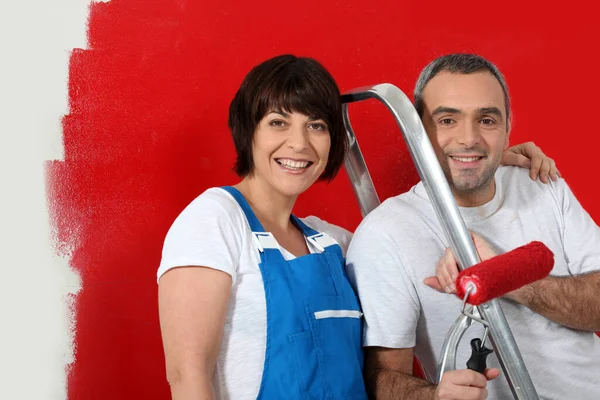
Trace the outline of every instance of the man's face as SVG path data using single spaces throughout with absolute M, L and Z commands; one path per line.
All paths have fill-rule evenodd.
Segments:
M 469 74 L 452 73 L 445 71 L 440 73 L 428 82 L 423 91 L 424 110 L 422 120 L 443 170 L 459 205 L 464 206 L 475 206 L 483 204 L 493 198 L 495 192 L 494 175 L 499 165 L 504 150 L 508 147 L 509 127 L 505 107 L 503 90 L 496 78 L 488 71 Z

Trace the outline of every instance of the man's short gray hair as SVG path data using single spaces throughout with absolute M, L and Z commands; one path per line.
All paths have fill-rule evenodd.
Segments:
M 415 108 L 421 118 L 424 112 L 423 91 L 429 81 L 441 72 L 446 71 L 452 73 L 469 74 L 482 71 L 488 71 L 497 79 L 501 86 L 504 93 L 507 119 L 507 124 L 510 117 L 510 98 L 507 85 L 503 75 L 493 63 L 478 55 L 472 54 L 464 54 L 463 53 L 446 55 L 438 58 L 429 63 L 422 71 L 416 83 L 413 96 Z

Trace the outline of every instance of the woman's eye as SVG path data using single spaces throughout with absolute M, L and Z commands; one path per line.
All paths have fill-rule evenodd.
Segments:
M 274 120 L 269 123 L 272 126 L 277 127 L 281 127 L 285 126 L 285 122 L 281 120 Z
M 326 125 L 322 123 L 311 123 L 309 126 L 310 129 L 315 130 L 322 131 L 326 131 L 327 129 Z

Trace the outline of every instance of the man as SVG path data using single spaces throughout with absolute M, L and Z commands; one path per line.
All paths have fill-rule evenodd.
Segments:
M 542 399 L 600 399 L 600 339 L 592 332 L 600 330 L 600 229 L 580 205 L 562 178 L 547 184 L 529 179 L 527 170 L 515 167 L 499 167 L 501 155 L 507 147 L 510 130 L 510 101 L 504 78 L 492 63 L 476 55 L 456 54 L 438 58 L 423 70 L 415 88 L 414 102 L 468 228 L 489 243 L 496 253 L 503 253 L 535 240 L 541 241 L 554 252 L 555 263 L 551 276 L 511 293 L 500 301 L 537 391 Z M 460 312 L 461 300 L 452 294 L 456 263 L 423 185 L 419 183 L 408 192 L 387 200 L 365 218 L 356 231 L 347 255 L 348 273 L 359 295 L 364 314 L 365 378 L 372 395 L 378 399 L 484 399 L 489 394 L 492 399 L 511 399 L 512 395 L 505 379 L 497 378 L 499 370 L 491 367 L 485 375 L 464 369 L 446 373 L 437 386 L 412 376 L 413 355 L 417 356 L 426 371 L 434 376 L 445 336 Z M 468 339 L 481 336 L 483 329 L 475 323 L 460 344 L 457 360 L 464 366 L 471 353 Z M 478 248 L 488 249 L 482 259 L 494 254 L 483 241 L 476 240 Z M 499 366 L 494 354 L 488 357 L 488 366 Z

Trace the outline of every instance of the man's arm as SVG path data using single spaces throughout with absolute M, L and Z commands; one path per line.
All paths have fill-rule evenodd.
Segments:
M 600 228 L 587 212 L 583 208 L 563 178 L 551 183 L 550 187 L 562 214 L 564 226 L 562 233 L 564 251 L 568 266 L 569 276 L 562 277 L 552 276 L 535 283 L 516 293 L 516 301 L 556 322 L 572 328 L 589 331 L 600 331 L 600 300 L 598 295 L 600 291 Z
M 585 274 L 565 277 L 549 276 L 509 293 L 504 296 L 529 308 L 533 311 L 555 322 L 574 329 L 596 332 L 600 330 L 600 272 L 593 272 Z M 456 289 L 453 284 L 458 274 L 457 260 L 448 248 L 444 255 L 439 261 L 436 267 L 436 276 L 426 278 L 425 283 L 429 286 L 441 292 L 455 293 Z M 496 254 L 479 235 L 472 234 L 477 252 L 483 262 Z
M 412 399 L 416 400 L 427 399 L 434 399 L 434 395 L 436 386 L 416 377 L 412 376 L 413 370 L 413 348 L 399 349 L 390 349 L 379 347 L 367 347 L 365 350 L 365 381 L 370 397 L 383 400 L 390 399 Z
M 370 397 L 379 400 L 442 400 L 480 399 L 487 398 L 487 380 L 496 378 L 500 373 L 498 369 L 487 370 L 485 375 L 469 370 L 458 370 L 445 373 L 439 385 L 433 385 L 412 375 L 414 348 L 393 349 L 378 347 L 366 347 L 365 352 L 365 380 Z
M 582 275 L 565 277 L 550 276 L 507 294 L 507 297 L 529 308 L 533 311 L 553 321 L 571 328 L 576 329 L 595 332 L 600 330 L 600 272 L 594 272 Z

